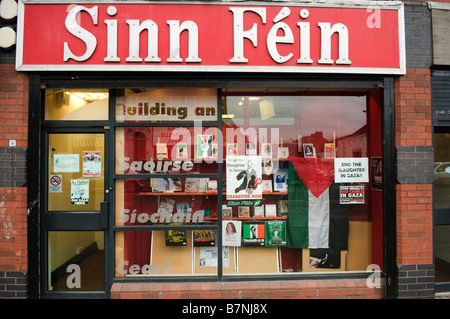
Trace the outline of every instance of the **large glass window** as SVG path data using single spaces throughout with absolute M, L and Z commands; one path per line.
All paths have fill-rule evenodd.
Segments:
M 304 272 L 343 271 L 365 271 L 373 262 L 380 265 L 382 252 L 373 249 L 382 239 L 380 230 L 382 211 L 382 174 L 380 104 L 370 103 L 369 92 L 348 93 L 306 94 L 297 90 L 241 90 L 225 90 L 220 97 L 216 90 L 200 89 L 179 90 L 139 89 L 119 91 L 116 106 L 115 151 L 115 276 L 120 277 L 135 276 L 285 274 Z

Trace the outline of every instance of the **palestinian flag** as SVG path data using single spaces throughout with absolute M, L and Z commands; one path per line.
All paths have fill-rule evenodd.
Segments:
M 348 233 L 349 225 L 347 205 L 343 205 L 339 204 L 339 185 L 334 183 L 334 159 L 303 158 L 299 157 L 289 157 L 288 190 L 288 217 L 287 221 L 288 247 L 295 248 L 329 248 L 339 250 L 347 250 L 348 244 Z

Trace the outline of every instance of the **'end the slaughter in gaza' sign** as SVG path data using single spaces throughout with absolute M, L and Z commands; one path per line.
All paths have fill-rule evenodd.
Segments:
M 335 170 L 335 183 L 356 183 L 360 182 L 362 183 L 369 182 L 369 177 L 368 158 L 335 158 L 334 166 Z

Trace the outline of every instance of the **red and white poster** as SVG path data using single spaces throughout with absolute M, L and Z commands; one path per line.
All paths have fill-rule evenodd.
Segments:
M 101 176 L 101 170 L 102 156 L 100 151 L 83 151 L 83 171 L 82 175 L 86 177 L 96 177 Z
M 16 69 L 20 71 L 46 70 L 133 71 L 288 72 L 328 73 L 405 74 L 405 56 L 403 3 L 395 1 L 374 5 L 369 2 L 365 5 L 344 1 L 338 3 L 288 3 L 272 3 L 268 5 L 242 4 L 233 2 L 216 4 L 196 3 L 123 3 L 85 2 L 81 4 L 29 2 L 19 2 Z

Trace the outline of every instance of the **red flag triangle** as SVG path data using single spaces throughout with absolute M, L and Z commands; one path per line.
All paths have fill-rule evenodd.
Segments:
M 312 194 L 316 197 L 318 197 L 331 185 L 334 180 L 334 159 L 308 158 L 289 156 L 289 160 L 293 165 L 299 177 Z

